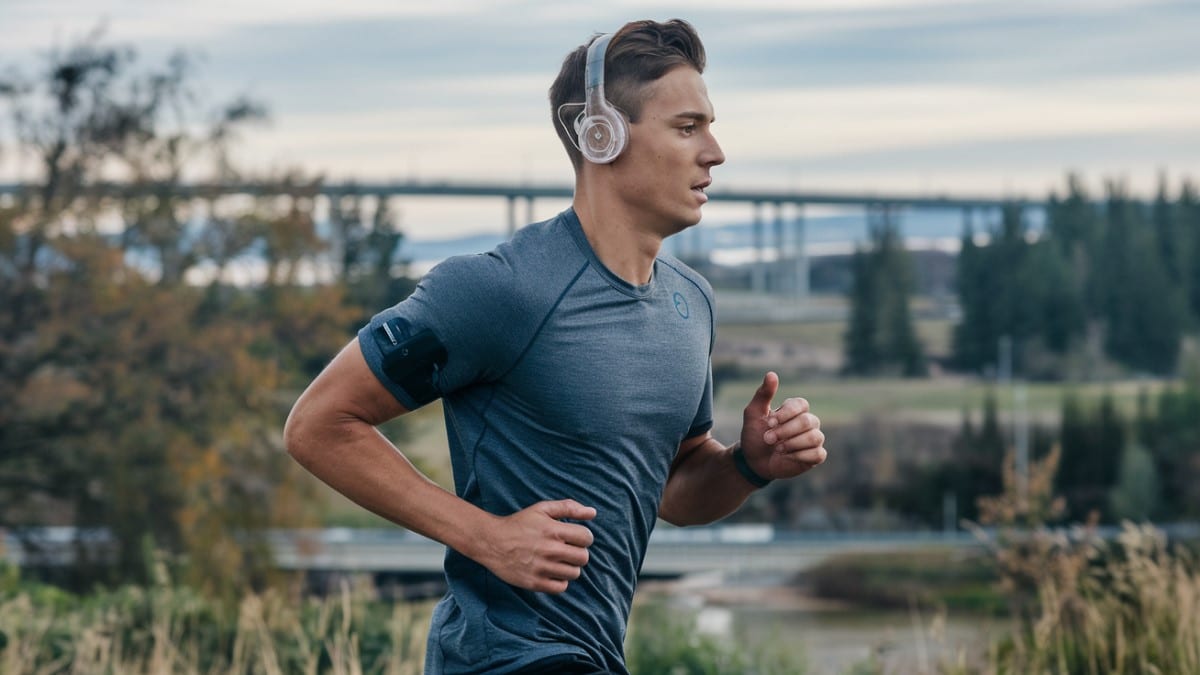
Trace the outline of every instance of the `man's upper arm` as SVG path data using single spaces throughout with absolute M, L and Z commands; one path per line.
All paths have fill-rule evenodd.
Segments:
M 373 425 L 377 425 L 409 412 L 382 383 L 368 365 L 364 357 L 357 338 L 348 343 L 310 385 L 296 406 L 302 411 L 323 412 L 341 416 L 350 416 Z
M 357 334 L 367 365 L 387 391 L 410 410 L 474 384 L 496 379 L 509 369 L 538 326 L 545 310 L 540 293 L 521 287 L 510 266 L 494 255 L 459 256 L 442 262 L 422 279 L 414 293 L 402 302 L 375 315 Z
M 668 482 L 671 476 L 676 472 L 677 468 L 688 461 L 699 449 L 703 447 L 713 438 L 710 430 L 706 430 L 705 432 L 689 438 L 684 439 L 680 444 L 675 456 L 672 462 L 668 476 Z

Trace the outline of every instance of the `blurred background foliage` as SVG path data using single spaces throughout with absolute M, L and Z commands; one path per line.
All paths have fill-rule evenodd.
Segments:
M 313 488 L 281 450 L 280 430 L 292 397 L 348 339 L 373 309 L 407 295 L 408 278 L 391 272 L 402 236 L 387 212 L 376 211 L 374 221 L 362 223 L 355 199 L 348 199 L 331 213 L 333 241 L 316 233 L 313 196 L 320 179 L 291 173 L 256 178 L 278 185 L 278 194 L 229 207 L 212 195 L 184 195 L 184 181 L 221 183 L 246 179 L 229 163 L 227 149 L 248 127 L 265 119 L 265 107 L 245 97 L 210 109 L 193 94 L 191 63 L 181 55 L 156 68 L 141 69 L 133 52 L 94 38 L 52 56 L 44 73 L 29 81 L 10 74 L 0 87 L 15 131 L 3 150 L 35 155 L 41 179 L 0 207 L 0 452 L 0 512 L 3 526 L 58 525 L 106 529 L 116 541 L 116 555 L 64 570 L 66 584 L 148 580 L 144 542 L 178 555 L 189 581 L 217 592 L 265 584 L 270 564 L 254 534 L 269 526 L 316 524 L 319 519 Z M 322 283 L 304 283 L 304 268 L 333 245 L 341 252 L 335 278 Z M 225 282 L 226 268 L 249 254 L 261 258 L 265 271 L 258 283 Z

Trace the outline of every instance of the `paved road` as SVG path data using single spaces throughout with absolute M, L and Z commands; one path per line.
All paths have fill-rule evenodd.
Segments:
M 906 532 L 892 533 L 800 533 L 777 531 L 769 525 L 726 525 L 694 528 L 658 527 L 652 537 L 642 571 L 645 576 L 672 577 L 703 573 L 741 574 L 746 573 L 796 573 L 810 568 L 835 555 L 856 552 L 892 552 L 931 547 L 979 548 L 980 540 L 969 533 Z M 364 529 L 330 528 L 309 530 L 274 530 L 267 535 L 279 568 L 322 573 L 372 573 L 380 575 L 437 576 L 441 573 L 445 547 L 421 536 L 396 529 Z M 73 564 L 75 548 L 73 541 L 77 536 L 100 552 L 113 547 L 111 537 L 103 530 L 80 531 L 66 527 L 37 529 L 38 552 L 28 550 L 14 534 L 5 532 L 0 537 L 0 558 L 19 566 L 30 565 L 59 566 Z M 1171 538 L 1200 540 L 1200 523 L 1178 523 L 1157 527 Z M 1100 528 L 1097 534 L 1108 539 L 1116 535 L 1119 527 Z
M 980 545 L 975 538 L 965 533 L 949 536 L 933 533 L 908 533 L 880 535 L 783 534 L 766 525 L 732 525 L 686 529 L 660 528 L 653 534 L 642 572 L 648 576 L 680 576 L 699 573 L 798 572 L 809 568 L 836 554 L 851 552 L 888 551 L 935 546 L 968 547 Z M 284 569 L 352 572 L 435 573 L 441 570 L 444 549 L 441 545 L 412 533 L 387 530 L 335 529 L 274 532 L 270 539 L 278 565 Z

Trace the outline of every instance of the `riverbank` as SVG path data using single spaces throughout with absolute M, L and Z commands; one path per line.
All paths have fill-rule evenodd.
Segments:
M 718 640 L 741 644 L 753 651 L 772 651 L 805 666 L 804 675 L 831 675 L 887 673 L 936 673 L 941 665 L 961 662 L 976 668 L 985 662 L 988 647 L 1004 628 L 1002 618 L 977 613 L 924 608 L 914 605 L 907 609 L 865 606 L 816 594 L 805 584 L 789 578 L 720 578 L 712 576 L 645 582 L 639 590 L 639 602 L 665 605 L 678 620 L 691 622 L 696 633 Z
M 1099 537 L 1094 528 L 1003 530 L 989 557 L 961 557 L 931 552 L 857 555 L 832 560 L 796 579 L 695 578 L 648 587 L 643 602 L 662 602 L 690 620 L 694 631 L 754 650 L 780 649 L 801 658 L 807 675 L 955 674 L 998 673 L 1009 675 L 1048 672 L 1093 675 L 1143 672 L 1200 673 L 1200 561 L 1192 541 L 1169 542 L 1162 529 L 1126 523 L 1114 537 Z M 898 607 L 900 597 L 907 597 L 907 607 Z

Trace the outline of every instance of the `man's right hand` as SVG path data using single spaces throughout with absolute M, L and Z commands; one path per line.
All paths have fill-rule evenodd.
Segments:
M 593 533 L 584 525 L 560 522 L 564 519 L 591 520 L 596 516 L 596 509 L 568 500 L 539 502 L 509 516 L 499 517 L 485 535 L 477 561 L 509 584 L 537 592 L 563 593 L 571 580 L 578 579 L 589 559 L 588 547 L 593 543 Z

